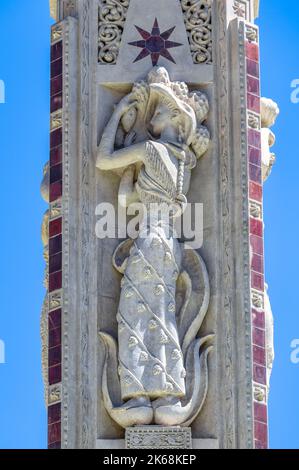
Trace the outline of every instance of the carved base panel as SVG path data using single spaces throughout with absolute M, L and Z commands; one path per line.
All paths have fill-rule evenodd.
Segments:
M 125 440 L 127 449 L 192 449 L 192 443 L 191 428 L 170 427 L 154 426 L 142 426 L 140 427 L 131 427 L 126 430 L 126 436 Z
M 96 449 L 101 449 L 112 450 L 114 449 L 121 450 L 126 448 L 126 443 L 125 439 L 98 439 L 96 443 Z M 192 449 L 205 450 L 211 450 L 219 449 L 219 440 L 214 438 L 205 438 L 201 439 L 192 439 Z

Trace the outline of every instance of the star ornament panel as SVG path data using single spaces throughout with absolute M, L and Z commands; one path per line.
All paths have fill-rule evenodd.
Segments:
M 183 44 L 169 40 L 169 39 L 174 32 L 176 26 L 174 26 L 164 32 L 161 32 L 157 18 L 156 18 L 153 26 L 151 32 L 147 31 L 136 25 L 135 26 L 137 30 L 142 38 L 141 40 L 134 41 L 129 43 L 129 45 L 142 49 L 141 51 L 134 61 L 134 63 L 146 58 L 146 57 L 151 56 L 152 65 L 157 66 L 160 56 L 165 58 L 173 63 L 176 63 L 173 57 L 169 51 L 169 49 L 176 48 L 182 46 Z

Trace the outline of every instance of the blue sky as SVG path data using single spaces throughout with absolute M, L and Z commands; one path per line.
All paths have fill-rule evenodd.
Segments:
M 39 319 L 44 293 L 42 285 L 43 265 L 40 232 L 41 219 L 46 207 L 39 195 L 39 188 L 43 165 L 48 158 L 49 114 L 49 29 L 51 21 L 49 17 L 48 0 L 1 0 L 0 11 L 1 24 L 0 35 L 0 80 L 5 81 L 6 103 L 0 105 L 0 146 L 2 173 L 1 183 L 2 229 L 0 233 L 2 250 L 2 261 L 0 265 L 1 292 L 0 339 L 6 344 L 6 364 L 0 364 L 0 448 L 46 448 L 46 411 L 44 406 L 41 373 Z M 299 151 L 299 106 L 290 102 L 291 81 L 299 77 L 298 51 L 299 25 L 299 1 L 288 0 L 282 9 L 281 0 L 262 0 L 259 24 L 261 28 L 262 94 L 279 102 L 281 114 L 275 127 L 277 163 L 265 187 L 266 269 L 275 321 L 275 338 L 276 354 L 270 398 L 270 444 L 272 448 L 299 448 L 298 414 L 299 366 L 290 362 L 291 341 L 299 337 L 297 272 L 299 263 L 298 249 Z

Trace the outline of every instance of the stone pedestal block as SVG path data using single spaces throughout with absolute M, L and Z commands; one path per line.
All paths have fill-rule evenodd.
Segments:
M 131 427 L 126 430 L 126 448 L 129 449 L 192 449 L 192 443 L 191 428 L 170 427 L 154 426 L 143 426 L 139 427 Z

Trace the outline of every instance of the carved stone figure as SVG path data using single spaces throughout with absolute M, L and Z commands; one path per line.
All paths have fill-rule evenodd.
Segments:
M 265 288 L 265 314 L 266 344 L 266 352 L 267 374 L 267 391 L 269 394 L 270 386 L 270 382 L 272 371 L 275 356 L 274 343 L 274 321 L 273 316 L 272 309 L 268 293 L 268 286 L 266 283 Z
M 42 370 L 44 383 L 45 395 L 45 400 L 47 403 L 48 391 L 48 275 L 49 253 L 49 249 L 48 245 L 49 241 L 49 210 L 47 210 L 43 217 L 41 232 L 43 247 L 43 254 L 46 265 L 45 269 L 44 286 L 47 290 L 43 303 L 40 323 L 40 327 L 42 343 Z M 50 173 L 49 162 L 47 162 L 44 167 L 43 172 L 43 177 L 41 185 L 41 195 L 45 202 L 49 204 L 49 187 Z
M 198 91 L 190 93 L 185 83 L 171 82 L 166 68 L 155 68 L 148 74 L 148 80 L 134 85 L 131 93 L 124 97 L 118 105 L 104 131 L 98 151 L 97 166 L 102 171 L 117 171 L 121 176 L 119 195 L 121 204 L 127 205 L 135 201 L 142 203 L 143 213 L 137 240 L 128 239 L 117 248 L 113 257 L 113 265 L 123 275 L 118 313 L 118 340 L 101 331 L 100 335 L 106 347 L 106 358 L 103 376 L 103 399 L 108 412 L 121 427 L 154 423 L 162 425 L 189 425 L 201 410 L 207 391 L 207 358 L 212 346 L 204 346 L 213 335 L 202 338 L 196 338 L 209 306 L 209 281 L 204 262 L 194 250 L 183 250 L 176 236 L 174 223 L 184 210 L 190 183 L 191 170 L 196 166 L 197 159 L 205 153 L 209 144 L 209 132 L 201 123 L 206 119 L 209 107 L 206 96 Z M 119 379 L 119 395 L 111 397 L 110 374 L 114 382 L 117 374 Z
M 266 98 L 261 98 L 261 129 L 262 151 L 262 173 L 263 181 L 266 181 L 270 174 L 271 174 L 272 168 L 275 162 L 275 154 L 271 152 L 270 148 L 274 145 L 275 141 L 275 136 L 270 128 L 274 125 L 277 117 L 279 113 L 279 109 L 277 104 L 273 100 Z
M 275 142 L 275 135 L 270 129 L 275 123 L 276 119 L 280 112 L 277 104 L 273 100 L 266 98 L 261 98 L 261 132 L 262 154 L 262 174 L 263 182 L 265 182 L 270 175 L 276 159 L 275 154 L 270 151 Z M 266 332 L 266 345 L 267 367 L 267 390 L 269 394 L 270 381 L 274 359 L 274 326 L 273 315 L 268 292 L 268 287 L 266 284 L 264 295 L 265 324 Z

